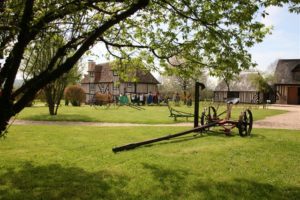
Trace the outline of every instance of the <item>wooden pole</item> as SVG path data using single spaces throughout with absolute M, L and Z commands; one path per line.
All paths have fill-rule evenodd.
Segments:
M 112 150 L 114 153 L 126 150 L 128 150 L 136 148 L 140 146 L 149 144 L 161 141 L 166 140 L 184 135 L 194 132 L 198 132 L 206 129 L 207 128 L 214 126 L 218 123 L 219 123 L 219 121 L 215 121 L 215 122 L 198 127 L 185 131 L 174 134 L 168 135 L 163 137 L 157 138 L 152 139 L 140 142 L 128 144 L 126 145 L 113 148 Z
M 195 82 L 195 99 L 194 114 L 194 128 L 198 127 L 199 125 L 199 108 L 200 94 L 199 87 L 200 89 L 200 86 L 202 91 L 205 87 L 205 85 L 199 82 Z

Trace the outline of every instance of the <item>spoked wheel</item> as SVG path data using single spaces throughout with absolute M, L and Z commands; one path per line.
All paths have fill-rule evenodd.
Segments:
M 213 106 L 209 106 L 208 109 L 204 110 L 202 113 L 201 118 L 201 122 L 200 120 L 201 125 L 209 124 L 210 123 L 215 119 L 216 119 L 217 115 L 216 110 Z
M 239 135 L 243 137 L 245 136 L 249 136 L 251 132 L 253 123 L 253 117 L 252 112 L 248 109 L 246 110 L 241 114 L 238 125 L 239 133 Z

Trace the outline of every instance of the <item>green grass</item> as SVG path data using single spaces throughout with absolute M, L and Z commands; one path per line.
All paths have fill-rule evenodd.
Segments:
M 190 199 L 300 199 L 300 172 L 299 168 L 300 158 L 300 131 L 260 129 L 254 129 L 252 137 L 242 138 L 236 135 L 228 138 L 222 134 L 214 134 L 195 137 L 189 135 L 129 151 L 116 154 L 112 154 L 111 147 L 174 133 L 186 129 L 181 127 L 96 127 L 64 126 L 12 126 L 6 139 L 0 141 L 0 199 L 100 199 L 154 199 L 173 199 L 177 200 Z
M 129 123 L 145 123 L 149 124 L 166 123 L 175 123 L 174 119 L 169 117 L 170 114 L 167 106 L 144 106 L 145 110 L 137 110 L 128 106 L 118 107 L 113 106 L 109 108 L 103 107 L 97 107 L 85 106 L 79 107 L 65 106 L 61 106 L 58 111 L 58 116 L 50 116 L 48 112 L 48 108 L 44 106 L 36 106 L 24 109 L 18 116 L 18 119 L 30 120 L 47 121 L 73 121 L 96 122 L 106 122 Z M 252 109 L 255 121 L 270 116 L 285 113 L 286 111 L 279 110 L 263 109 Z M 239 106 L 237 108 L 236 105 L 233 109 L 233 119 L 238 119 L 238 116 L 244 107 Z M 193 114 L 193 107 L 189 108 L 185 106 L 179 107 L 174 107 L 175 109 L 188 112 Z M 186 122 L 186 118 L 178 118 L 177 122 Z M 226 107 L 220 107 L 219 112 L 223 111 Z M 200 108 L 200 114 L 204 108 L 203 107 L 202 104 Z M 189 118 L 189 121 L 192 122 L 194 118 Z

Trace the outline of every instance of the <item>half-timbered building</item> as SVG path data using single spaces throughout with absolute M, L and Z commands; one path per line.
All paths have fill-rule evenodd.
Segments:
M 147 94 L 151 93 L 153 94 L 157 92 L 159 83 L 153 75 L 148 71 L 137 69 L 134 74 L 131 74 L 131 76 L 134 76 L 134 81 L 125 81 L 120 78 L 117 71 L 113 70 L 109 63 L 105 63 L 97 64 L 93 61 L 88 61 L 88 72 L 81 81 L 81 87 L 85 90 L 86 94 L 86 101 L 87 103 L 91 102 L 95 94 L 95 93 L 99 92 L 104 94 L 109 93 L 114 96 L 118 96 L 121 94 L 131 93 L 132 94 Z

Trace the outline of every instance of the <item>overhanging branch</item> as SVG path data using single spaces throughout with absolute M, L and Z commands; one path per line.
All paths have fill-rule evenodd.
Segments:
M 39 75 L 34 83 L 20 99 L 14 104 L 13 108 L 16 113 L 20 112 L 26 105 L 29 101 L 33 100 L 35 93 L 43 87 L 52 81 L 59 77 L 64 73 L 68 72 L 80 58 L 94 43 L 103 33 L 116 24 L 123 20 L 132 15 L 139 10 L 145 8 L 148 4 L 150 0 L 140 0 L 135 3 L 127 10 L 113 17 L 108 21 L 96 29 L 83 43 L 79 49 L 74 53 L 72 57 L 68 58 L 65 62 L 56 69 L 54 69 L 51 73 L 47 72 Z

